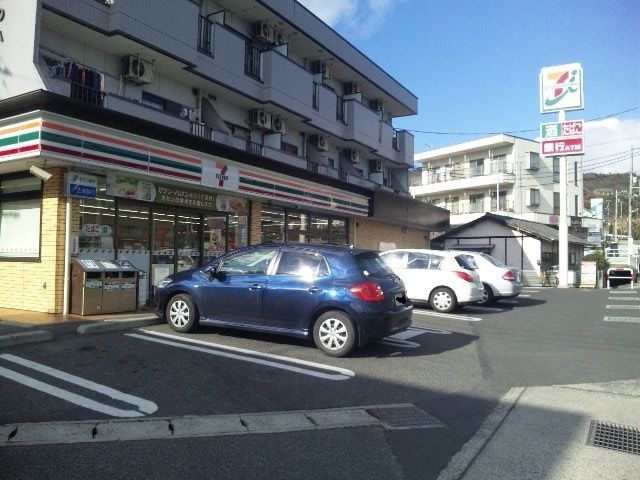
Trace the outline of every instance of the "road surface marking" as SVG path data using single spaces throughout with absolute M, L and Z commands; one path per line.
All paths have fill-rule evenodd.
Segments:
M 640 297 L 636 298 L 624 297 L 614 296 L 616 297 L 609 297 L 608 300 L 619 301 L 640 301 Z
M 640 317 L 609 317 L 605 316 L 603 321 L 610 322 L 615 322 L 634 323 L 640 323 Z
M 608 309 L 623 309 L 640 310 L 640 305 L 627 305 L 621 304 L 623 305 L 606 305 L 607 310 Z
M 635 295 L 638 293 L 635 291 L 625 291 L 611 290 L 610 289 L 609 294 L 624 295 Z
M 174 339 L 193 344 L 193 345 L 155 338 L 137 334 L 124 334 L 127 336 L 153 342 L 233 359 L 272 367 L 306 375 L 331 380 L 345 380 L 355 376 L 354 371 L 338 367 L 306 361 L 294 358 L 271 354 L 193 339 L 175 335 L 141 329 L 145 333 L 162 337 Z M 328 371 L 334 373 L 325 373 L 294 366 L 288 364 L 297 364 Z M 255 357 L 266 357 L 271 361 Z M 276 362 L 272 360 L 287 362 L 287 364 Z M 202 345 L 210 348 L 204 348 L 194 345 Z M 231 353 L 220 350 L 226 350 L 238 353 Z
M 525 294 L 521 294 L 520 293 L 519 298 L 530 298 L 531 296 L 532 295 Z M 534 291 L 533 293 L 535 293 Z
M 100 412 L 115 417 L 138 417 L 153 413 L 158 409 L 157 405 L 153 402 L 115 390 L 111 388 L 67 373 L 56 369 L 9 354 L 1 354 L 0 358 L 64 381 L 99 393 L 116 400 L 136 406 L 139 410 L 125 410 L 116 408 L 54 386 L 6 368 L 0 367 L 0 375 L 9 379 L 88 409 Z
M 423 310 L 418 310 L 414 309 L 414 314 L 417 314 L 445 318 L 457 320 L 471 321 L 478 322 L 476 321 L 482 321 L 482 318 L 455 314 L 443 313 L 433 311 Z

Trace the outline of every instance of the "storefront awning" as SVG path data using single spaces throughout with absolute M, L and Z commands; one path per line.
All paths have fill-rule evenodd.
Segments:
M 450 212 L 443 208 L 437 207 L 431 204 L 415 200 L 411 198 L 380 190 L 378 190 L 374 193 L 373 200 L 373 218 L 383 222 L 408 227 L 435 230 L 445 230 L 449 228 L 450 223 Z

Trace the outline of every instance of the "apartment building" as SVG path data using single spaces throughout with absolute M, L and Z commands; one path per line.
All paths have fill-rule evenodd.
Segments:
M 451 212 L 450 225 L 463 225 L 490 212 L 549 225 L 558 224 L 560 204 L 560 158 L 540 157 L 538 142 L 509 135 L 502 134 L 415 154 L 415 162 L 422 165 L 411 173 L 411 194 L 417 199 L 445 208 Z M 569 156 L 567 160 L 567 209 L 571 225 L 579 225 L 583 207 L 582 156 Z
M 295 0 L 3 0 L 0 31 L 0 282 L 16 286 L 10 295 L 0 295 L 0 307 L 49 312 L 67 312 L 71 259 L 128 260 L 144 274 L 138 291 L 141 303 L 153 300 L 154 285 L 171 273 L 201 265 L 223 252 L 266 241 L 320 242 L 368 248 L 427 246 L 430 232 L 448 226 L 449 211 L 411 199 L 407 174 L 413 163 L 413 136 L 393 128 L 393 118 L 417 114 L 417 99 L 413 94 Z

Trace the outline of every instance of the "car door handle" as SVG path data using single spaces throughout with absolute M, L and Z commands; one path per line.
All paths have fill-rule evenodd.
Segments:
M 310 293 L 315 293 L 319 291 L 319 288 L 315 286 L 312 286 L 307 289 L 307 291 Z
M 260 290 L 263 287 L 259 284 L 254 284 L 252 285 L 248 288 L 252 291 Z

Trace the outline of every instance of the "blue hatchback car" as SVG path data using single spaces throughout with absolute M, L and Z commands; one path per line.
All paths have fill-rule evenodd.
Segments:
M 313 339 L 318 348 L 328 355 L 337 357 L 346 355 L 357 346 L 362 347 L 368 342 L 407 329 L 411 323 L 413 305 L 408 301 L 403 283 L 380 259 L 377 252 L 338 246 L 302 244 L 262 244 L 241 249 L 217 258 L 204 267 L 174 274 L 158 283 L 156 294 L 159 315 L 164 318 L 175 331 L 189 332 L 199 324 L 266 332 Z

